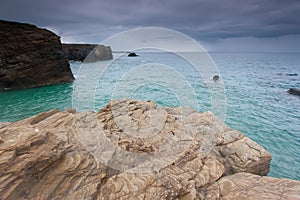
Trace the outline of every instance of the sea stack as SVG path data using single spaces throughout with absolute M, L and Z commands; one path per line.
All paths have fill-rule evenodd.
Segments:
M 74 80 L 67 58 L 63 52 L 60 37 L 48 30 L 39 28 L 34 25 L 0 20 L 0 44 L 1 42 L 0 51 L 0 91 L 6 90 L 30 88 L 54 84 L 70 82 Z

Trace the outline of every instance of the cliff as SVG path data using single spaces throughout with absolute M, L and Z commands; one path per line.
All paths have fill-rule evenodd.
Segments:
M 92 50 L 94 50 L 96 56 L 91 61 L 109 60 L 113 58 L 111 47 L 102 45 L 84 44 L 63 44 L 62 47 L 64 52 L 67 56 L 69 60 L 78 61 L 84 61 L 85 59 Z
M 166 107 L 160 108 L 152 101 L 139 101 L 126 99 L 111 102 L 97 113 L 93 112 L 77 112 L 73 109 L 62 111 L 53 110 L 17 122 L 2 124 L 0 131 L 0 196 L 4 199 L 244 199 L 300 199 L 300 182 L 286 179 L 278 179 L 264 176 L 269 172 L 271 156 L 265 149 L 238 131 L 230 129 L 210 112 L 199 113 L 187 108 L 172 108 Z
M 68 61 L 63 53 L 59 36 L 56 35 L 48 30 L 39 28 L 33 25 L 21 23 L 4 21 L 0 20 L 0 91 L 4 90 L 29 88 L 53 84 L 69 82 L 74 80 Z

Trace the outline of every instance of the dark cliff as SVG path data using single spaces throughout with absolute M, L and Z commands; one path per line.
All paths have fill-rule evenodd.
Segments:
M 113 58 L 111 49 L 109 46 L 90 44 L 63 44 L 62 47 L 64 52 L 67 56 L 69 60 L 78 61 L 84 61 L 87 56 L 88 56 L 90 52 L 94 50 L 93 57 L 91 61 L 109 60 Z
M 29 88 L 61 83 L 69 82 L 74 80 L 68 61 L 62 50 L 62 46 L 60 41 L 60 37 L 48 30 L 39 28 L 33 25 L 21 23 L 4 21 L 0 20 L 0 91 L 14 89 L 20 89 Z

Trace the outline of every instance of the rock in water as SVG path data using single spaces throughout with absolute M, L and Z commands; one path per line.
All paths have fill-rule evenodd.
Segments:
M 187 108 L 178 108 L 158 107 L 154 102 L 125 99 L 111 102 L 97 113 L 91 112 L 76 112 L 71 109 L 62 112 L 55 110 L 49 111 L 24 120 L 8 124 L 0 128 L 0 195 L 2 199 L 175 199 L 216 199 L 220 198 L 237 199 L 246 195 L 248 199 L 259 199 L 264 196 L 270 199 L 278 199 L 282 197 L 289 199 L 298 199 L 300 194 L 300 182 L 284 179 L 279 179 L 260 176 L 268 173 L 270 165 L 271 156 L 265 149 L 236 130 L 232 130 L 219 120 L 210 112 L 199 113 Z M 147 166 L 154 170 L 147 171 Z
M 216 74 L 213 78 L 214 82 L 215 81 L 219 80 L 219 76 L 217 75 Z
M 290 95 L 291 94 L 300 96 L 300 89 L 294 88 L 292 88 L 287 91 Z
M 130 52 L 128 55 L 128 57 L 137 57 L 138 55 L 134 52 Z
M 85 60 L 88 61 L 95 61 L 108 60 L 113 59 L 112 51 L 110 47 L 108 46 L 101 45 L 85 44 L 63 44 L 63 50 L 68 57 L 69 60 L 78 61 L 84 61 L 91 51 L 94 51 L 92 55 L 88 58 L 91 60 Z
M 69 82 L 74 80 L 68 61 L 63 52 L 59 36 L 56 35 L 48 30 L 38 28 L 34 25 L 4 21 L 0 20 L 0 91 L 3 90 L 18 89 L 29 88 L 53 84 L 64 83 Z

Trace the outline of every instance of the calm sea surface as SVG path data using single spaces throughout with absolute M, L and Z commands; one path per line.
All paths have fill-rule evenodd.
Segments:
M 211 53 L 210 55 L 216 64 L 224 84 L 227 103 L 225 121 L 231 128 L 239 130 L 247 136 L 262 145 L 272 154 L 273 158 L 269 175 L 277 177 L 285 177 L 300 180 L 300 114 L 299 109 L 300 97 L 291 95 L 286 92 L 289 88 L 294 87 L 300 88 L 300 54 L 294 53 Z M 160 82 L 149 84 L 144 80 L 143 76 L 130 76 L 137 70 L 146 76 L 156 76 L 136 67 L 153 63 L 159 63 L 173 68 L 189 85 L 193 89 L 198 105 L 199 111 L 212 110 L 213 105 L 211 102 L 212 96 L 208 88 L 209 84 L 215 84 L 205 82 L 203 77 L 188 63 L 174 54 L 168 53 L 152 53 L 140 52 L 138 57 L 131 58 L 124 56 L 116 60 L 102 75 L 98 82 L 95 90 L 93 107 L 81 107 L 80 110 L 91 109 L 97 110 L 107 104 L 110 99 L 116 97 L 117 88 L 125 88 L 129 85 L 133 85 L 134 90 L 121 95 L 137 99 L 150 99 L 163 106 L 181 106 L 180 96 L 189 99 L 185 91 L 175 91 Z M 76 84 L 76 83 L 51 86 L 17 91 L 0 92 L 0 121 L 15 121 L 52 109 L 58 109 L 62 110 L 72 107 L 73 93 Z M 80 67 L 82 63 L 72 62 L 71 67 L 75 76 L 81 76 Z M 95 74 L 91 73 L 90 76 L 84 84 L 89 85 Z M 98 67 L 90 64 L 91 69 Z M 134 86 L 134 79 L 139 86 Z M 163 69 L 159 74 L 164 74 Z M 158 79 L 159 75 L 152 80 Z M 164 77 L 168 79 L 173 77 Z

